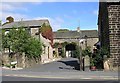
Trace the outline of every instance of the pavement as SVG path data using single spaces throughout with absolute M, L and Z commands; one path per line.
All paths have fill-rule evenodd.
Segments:
M 118 78 L 118 72 L 112 71 L 89 71 L 91 70 L 84 71 L 80 71 L 79 69 L 79 65 L 81 64 L 79 64 L 77 59 L 75 58 L 66 58 L 56 61 L 44 64 L 35 65 L 35 66 L 30 68 L 26 68 L 18 70 L 2 69 L 2 72 L 3 80 L 11 80 L 8 78 L 26 78 L 27 80 L 27 78 L 43 80 L 45 79 L 60 80 L 116 80 L 117 82 Z M 12 81 L 16 80 L 16 79 L 12 79 Z M 24 80 L 26 79 L 22 79 Z M 17 79 L 18 80 L 20 79 Z

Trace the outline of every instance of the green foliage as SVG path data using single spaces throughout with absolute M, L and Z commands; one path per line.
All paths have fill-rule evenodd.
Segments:
M 5 29 L 2 29 L 2 35 L 1 33 L 2 37 L 2 48 L 4 49 L 5 48 L 9 48 L 10 44 L 9 46 L 9 39 L 8 35 L 5 35 Z
M 40 56 L 42 52 L 42 45 L 40 41 L 34 38 L 30 38 L 29 41 L 25 47 L 25 53 L 28 57 L 33 58 L 35 58 L 40 57 Z
M 0 19 L 0 27 L 2 25 L 2 21 Z
M 15 68 L 15 65 L 17 64 L 5 64 L 7 65 L 3 65 L 5 66 L 9 68 L 11 68 L 9 67 Z
M 12 66 L 9 64 L 5 64 L 7 65 L 3 65 L 9 68 Z
M 68 42 L 64 42 L 60 44 L 63 46 L 61 47 L 65 47 L 68 43 L 69 44 Z
M 101 57 L 102 56 L 106 55 L 108 59 L 110 56 L 109 49 L 105 47 L 102 47 L 99 52 L 100 52 Z
M 95 58 L 91 58 L 90 62 L 90 66 L 95 66 L 95 62 L 96 63 L 94 59 Z
M 64 48 L 62 48 L 61 53 L 61 57 L 64 58 L 66 57 Z
M 60 32 L 65 32 L 70 30 L 67 29 L 60 29 L 56 31 Z
M 58 48 L 60 44 L 61 43 L 58 42 L 54 43 L 54 48 Z
M 0 29 L 0 53 L 2 50 L 2 29 Z
M 14 18 L 10 16 L 5 19 L 9 21 L 9 23 L 14 22 Z
M 3 25 L 13 22 L 14 22 L 14 18 L 10 16 L 5 19 L 9 21 L 7 23 L 6 21 Z
M 14 28 L 10 30 L 8 34 L 6 35 L 7 41 L 8 46 L 10 46 L 10 49 L 15 52 L 24 52 L 25 50 L 25 46 L 29 41 L 28 40 L 30 37 L 30 35 L 28 35 L 27 31 L 25 31 L 23 27 L 19 28 L 18 30 L 14 29 Z
M 36 39 L 30 36 L 30 35 L 23 27 L 19 28 L 17 31 L 16 28 L 12 28 L 9 32 L 9 34 L 8 32 L 5 36 L 4 31 L 3 29 L 3 35 L 2 33 L 3 39 L 3 43 L 2 41 L 3 45 L 3 48 L 10 48 L 13 52 L 18 53 L 23 53 L 24 52 L 25 53 L 27 57 L 35 58 L 41 55 L 42 51 L 42 45 L 39 40 Z
M 89 47 L 85 48 L 85 50 L 82 50 L 82 56 L 84 56 L 88 55 L 90 58 L 92 53 L 90 48 L 92 47 L 88 46 Z
M 74 45 L 75 45 L 75 51 L 74 49 L 72 53 L 74 58 L 80 58 L 80 50 L 81 48 L 74 42 L 70 43 Z
M 80 48 L 77 44 L 75 47 L 75 50 L 73 52 L 73 57 L 76 58 L 80 58 Z
M 91 59 L 94 61 L 92 61 L 97 68 L 103 68 L 103 63 L 105 54 L 108 58 L 109 57 L 109 53 L 108 49 L 103 47 L 104 48 L 101 48 L 98 50 L 97 51 L 95 54 L 95 56 Z
M 53 34 L 52 29 L 50 25 L 46 25 L 45 22 L 40 29 L 40 33 L 43 34 L 41 35 L 47 39 L 51 40 L 51 43 L 53 43 Z

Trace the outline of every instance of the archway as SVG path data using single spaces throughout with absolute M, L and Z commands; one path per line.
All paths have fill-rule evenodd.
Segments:
M 66 53 L 66 57 L 73 57 L 73 51 L 77 50 L 76 49 L 76 44 L 74 43 L 69 43 L 71 44 L 67 44 L 65 47 Z

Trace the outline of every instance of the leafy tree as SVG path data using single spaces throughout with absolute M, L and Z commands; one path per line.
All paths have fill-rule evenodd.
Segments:
M 10 16 L 5 19 L 9 21 L 7 23 L 6 21 L 3 25 L 13 22 L 14 22 L 14 18 Z
M 56 31 L 60 32 L 65 32 L 70 30 L 67 29 L 60 29 Z
M 53 43 L 53 34 L 52 29 L 50 25 L 46 25 L 44 22 L 41 28 L 40 27 L 40 32 L 44 38 L 51 40 L 51 46 Z
M 24 52 L 27 56 L 27 57 L 31 58 L 30 57 L 34 58 L 40 56 L 42 52 L 42 45 L 39 40 L 35 39 L 29 35 L 30 34 L 26 31 L 27 30 L 22 27 L 20 27 L 17 31 L 16 28 L 13 28 L 9 31 L 10 32 L 5 35 L 3 33 L 3 48 L 7 48 L 6 47 L 10 48 L 13 52 L 18 53 L 23 53 Z
M 80 58 L 80 47 L 77 45 L 75 45 L 75 50 L 73 52 L 73 57 L 76 58 Z
M 28 43 L 26 44 L 25 48 L 25 52 L 26 56 L 28 56 L 30 58 L 36 58 L 40 57 L 40 56 L 42 53 L 42 43 L 38 40 L 34 38 L 30 38 Z
M 91 57 L 92 52 L 90 48 L 92 47 L 88 46 L 86 46 L 88 47 L 84 49 L 86 50 L 82 50 L 82 56 L 84 56 L 89 55 L 87 56 Z
M 103 47 L 98 50 L 97 51 L 95 54 L 95 56 L 91 58 L 94 60 L 94 63 L 96 67 L 101 69 L 102 67 L 103 69 L 103 63 L 105 54 L 106 55 L 108 59 L 110 56 L 108 49 L 104 47 Z
M 14 22 L 14 18 L 10 16 L 5 19 L 9 21 L 9 23 Z
M 7 38 L 8 42 L 8 46 L 9 45 L 11 50 L 15 52 L 24 52 L 25 48 L 24 50 L 24 47 L 28 42 L 29 37 L 30 39 L 30 35 L 28 35 L 27 31 L 22 27 L 17 30 L 14 28 L 11 29 L 7 35 L 6 35 L 8 39 Z
M 2 35 L 1 33 L 2 37 L 2 48 L 4 49 L 5 48 L 9 48 L 10 44 L 9 46 L 8 40 L 9 42 L 9 38 L 6 34 L 5 36 L 5 29 L 2 29 Z

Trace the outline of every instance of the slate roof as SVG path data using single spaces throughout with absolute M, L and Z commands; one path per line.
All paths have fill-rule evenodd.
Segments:
M 40 20 L 34 20 L 22 21 L 18 21 L 6 24 L 1 27 L 3 28 L 7 28 L 20 27 L 22 26 L 27 27 L 39 27 L 44 23 L 49 24 L 49 21 L 47 19 L 44 19 Z
M 57 39 L 62 38 L 83 38 L 85 35 L 89 38 L 97 38 L 98 36 L 98 31 L 96 30 L 82 30 L 79 32 L 75 31 L 71 31 L 61 32 L 54 32 L 54 38 L 56 39 L 59 38 Z

